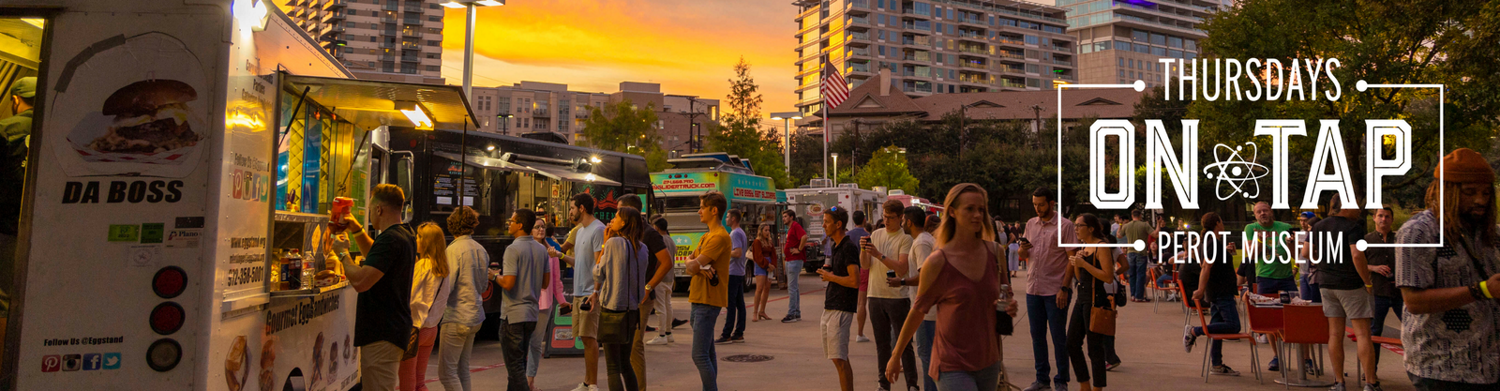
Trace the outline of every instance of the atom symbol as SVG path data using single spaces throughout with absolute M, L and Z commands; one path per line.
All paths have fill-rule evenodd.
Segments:
M 1243 143 L 1252 147 L 1250 158 L 1246 160 L 1242 154 L 1244 145 L 1232 147 L 1222 144 L 1217 144 L 1214 152 L 1216 163 L 1206 166 L 1203 170 L 1207 178 L 1215 179 L 1218 186 L 1216 192 L 1218 199 L 1222 201 L 1240 193 L 1244 198 L 1253 199 L 1258 197 L 1260 190 L 1258 179 L 1267 175 L 1268 169 L 1263 165 L 1255 163 L 1258 152 L 1258 146 L 1252 142 Z

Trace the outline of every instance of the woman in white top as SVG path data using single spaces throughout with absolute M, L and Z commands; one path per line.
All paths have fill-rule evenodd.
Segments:
M 446 256 L 446 243 L 444 234 L 439 226 L 428 221 L 417 228 L 417 247 L 418 257 L 413 273 L 410 308 L 412 312 L 413 326 L 419 328 L 417 353 L 415 357 L 403 360 L 400 364 L 399 381 L 401 391 L 427 390 L 423 382 L 434 342 L 437 334 L 437 326 L 442 318 L 448 302 L 447 296 L 451 293 L 453 282 Z

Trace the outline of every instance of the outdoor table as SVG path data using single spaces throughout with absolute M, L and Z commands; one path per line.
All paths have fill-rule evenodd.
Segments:
M 1297 352 L 1297 359 L 1282 360 L 1282 369 L 1286 370 L 1295 363 L 1297 369 L 1293 372 L 1294 376 L 1288 376 L 1285 380 L 1276 378 L 1275 382 L 1289 386 L 1308 387 L 1322 387 L 1331 386 L 1333 382 L 1325 380 L 1309 379 L 1307 375 L 1309 370 L 1305 361 L 1299 358 L 1306 356 L 1309 343 L 1289 343 L 1283 340 L 1283 346 L 1287 352 L 1281 357 L 1290 357 L 1290 345 L 1295 345 Z M 1289 332 L 1294 328 L 1320 327 L 1316 325 L 1311 325 L 1307 322 L 1296 322 L 1293 317 L 1286 316 L 1285 307 L 1314 307 L 1318 309 L 1318 313 L 1321 314 L 1321 304 L 1314 303 L 1302 304 L 1282 304 L 1278 301 L 1264 302 L 1251 301 L 1256 307 L 1279 311 L 1283 311 L 1284 332 Z M 1322 328 L 1326 330 L 1326 318 Z

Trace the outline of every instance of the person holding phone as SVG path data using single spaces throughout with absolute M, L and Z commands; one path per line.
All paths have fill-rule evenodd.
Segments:
M 869 286 L 867 308 L 871 321 L 877 349 L 877 378 L 880 389 L 891 390 L 891 384 L 885 377 L 885 363 L 890 360 L 894 341 L 911 308 L 910 290 L 903 285 L 890 285 L 891 281 L 900 281 L 916 272 L 916 265 L 908 260 L 913 238 L 904 231 L 904 206 L 899 200 L 888 200 L 882 204 L 881 212 L 886 225 L 861 241 L 861 268 L 885 279 L 879 283 Z M 919 387 L 914 351 L 903 348 L 901 358 L 905 367 L 907 388 Z
M 841 391 L 853 391 L 853 371 L 848 359 L 849 331 L 857 309 L 859 265 L 859 251 L 854 242 L 846 235 L 845 228 L 849 217 L 847 211 L 837 206 L 824 210 L 822 222 L 825 235 L 836 243 L 832 256 L 827 264 L 817 272 L 827 284 L 824 310 L 821 320 L 820 326 L 825 356 L 832 361 L 838 374 Z
M 564 307 L 569 306 L 564 292 L 565 288 L 561 281 L 560 262 L 558 258 L 549 256 L 546 267 L 548 278 L 540 293 L 538 304 L 539 312 L 537 323 L 542 332 L 533 332 L 530 342 L 526 365 L 527 382 L 534 390 L 535 386 L 535 378 L 538 370 L 541 357 L 544 353 L 545 343 L 551 335 L 545 331 L 553 315 L 553 306 L 559 306 Z M 552 238 L 553 230 L 547 219 L 538 219 L 531 232 L 532 238 L 551 249 L 557 249 L 561 246 Z
M 783 224 L 788 227 L 786 237 L 784 241 L 785 270 L 788 286 L 788 306 L 787 315 L 780 321 L 785 324 L 801 321 L 800 302 L 800 284 L 799 279 L 806 257 L 803 250 L 807 244 L 807 235 L 805 230 L 797 221 L 795 211 L 788 209 L 782 213 Z
M 500 290 L 502 300 L 501 323 L 501 346 L 508 377 L 508 391 L 529 391 L 530 387 L 526 377 L 528 354 L 532 337 L 537 325 L 538 315 L 538 298 L 541 290 L 550 284 L 550 271 L 546 269 L 548 257 L 547 250 L 530 235 L 536 224 L 535 214 L 531 210 L 517 209 L 508 221 L 508 233 L 516 239 L 504 250 L 502 270 L 491 270 L 490 275 Z
M 728 285 L 722 282 L 727 279 L 728 266 L 731 258 L 731 246 L 729 233 L 722 224 L 728 201 L 722 193 L 712 191 L 700 196 L 699 221 L 709 228 L 700 240 L 695 253 L 691 254 L 685 266 L 686 270 L 694 271 L 689 290 L 689 300 L 692 305 L 691 319 L 693 332 L 692 357 L 698 370 L 704 391 L 716 391 L 718 368 L 713 336 L 717 317 L 728 302 Z

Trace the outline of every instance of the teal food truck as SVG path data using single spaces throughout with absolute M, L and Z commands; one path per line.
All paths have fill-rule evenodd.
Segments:
M 743 215 L 742 229 L 752 237 L 761 224 L 776 224 L 776 191 L 771 178 L 754 175 L 749 161 L 723 153 L 700 153 L 668 160 L 674 167 L 665 171 L 650 174 L 654 196 L 653 209 L 668 221 L 672 238 L 676 245 L 674 256 L 674 274 L 679 282 L 684 282 L 690 277 L 685 271 L 685 263 L 708 228 L 698 218 L 699 197 L 711 191 L 722 192 L 728 201 L 728 209 L 739 209 Z M 678 288 L 685 289 L 687 284 L 677 284 Z

